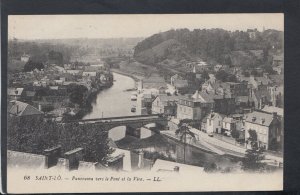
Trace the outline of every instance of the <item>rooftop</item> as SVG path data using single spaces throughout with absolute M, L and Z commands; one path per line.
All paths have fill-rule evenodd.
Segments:
M 266 105 L 262 110 L 266 112 L 272 113 L 276 112 L 279 116 L 283 117 L 283 112 L 284 114 L 283 109 L 283 108 L 276 107 L 274 106 L 270 106 Z
M 26 103 L 19 101 L 10 101 L 9 106 L 8 105 L 9 110 L 8 112 L 13 115 L 18 116 L 38 115 L 40 115 L 44 113 L 40 111 L 34 107 Z
M 246 114 L 245 117 L 246 122 L 254 123 L 255 124 L 266 126 L 270 126 L 271 122 L 272 124 L 273 118 L 273 114 L 266 113 L 264 112 L 254 111 L 254 112 Z
M 15 95 L 20 96 L 22 93 L 24 89 L 25 88 L 9 88 L 8 91 L 8 95 L 13 96 L 11 95 Z

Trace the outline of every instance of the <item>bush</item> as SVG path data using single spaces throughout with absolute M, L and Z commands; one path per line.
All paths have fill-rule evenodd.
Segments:
M 211 173 L 214 172 L 218 171 L 218 167 L 217 167 L 216 163 L 212 162 L 208 163 L 207 162 L 204 166 L 204 171 L 207 172 Z
M 87 124 L 83 126 L 76 124 L 59 124 L 52 121 L 44 122 L 33 120 L 24 120 L 20 121 L 19 118 L 13 117 L 15 118 L 9 118 L 8 123 L 8 136 L 7 145 L 8 149 L 18 151 L 38 154 L 42 154 L 45 149 L 58 145 L 62 145 L 62 151 L 63 153 L 76 148 L 80 147 L 84 148 L 84 155 L 83 160 L 91 162 L 104 162 L 108 154 L 110 154 L 113 150 L 109 148 L 108 143 L 108 132 L 100 127 L 94 124 Z

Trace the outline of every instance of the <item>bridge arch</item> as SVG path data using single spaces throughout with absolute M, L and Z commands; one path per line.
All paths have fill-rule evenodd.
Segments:
M 108 137 L 112 139 L 113 141 L 117 141 L 123 139 L 126 135 L 126 129 L 127 129 L 126 125 L 119 125 L 121 126 L 116 126 L 111 128 L 111 129 L 108 130 Z

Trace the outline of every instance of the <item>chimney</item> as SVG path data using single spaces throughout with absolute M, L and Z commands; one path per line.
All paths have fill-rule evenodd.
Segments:
M 47 169 L 52 167 L 56 165 L 61 154 L 61 146 L 59 145 L 55 147 L 54 147 L 44 150 L 45 156 L 46 156 L 45 161 L 45 168 Z
M 40 103 L 38 105 L 38 110 L 41 111 L 42 111 L 42 107 Z
M 79 161 L 81 161 L 83 157 L 83 148 L 76 148 L 76 149 L 69 151 L 64 154 L 66 158 L 67 162 L 66 164 L 66 168 L 69 170 L 77 170 L 79 165 Z
M 138 156 L 138 168 L 141 169 L 144 167 L 144 153 L 141 149 L 141 151 L 139 151 Z
M 16 108 L 16 114 L 20 113 L 19 112 L 19 105 L 17 103 Z
M 173 170 L 175 171 L 173 172 L 179 172 L 179 168 L 180 170 L 179 166 L 175 166 Z

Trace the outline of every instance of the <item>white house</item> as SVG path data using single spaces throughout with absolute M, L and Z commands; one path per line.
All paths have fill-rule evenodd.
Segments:
M 276 113 L 272 113 L 272 114 L 264 112 L 255 111 L 247 114 L 245 120 L 245 138 L 246 140 L 250 137 L 249 130 L 253 130 L 256 132 L 257 138 L 257 142 L 259 147 L 262 147 L 268 150 L 268 149 L 272 149 L 273 145 L 282 141 L 281 132 L 281 126 L 280 122 Z
M 209 114 L 208 114 L 207 118 L 206 129 L 207 133 L 221 133 L 222 123 L 223 119 L 223 115 L 218 113 L 212 112 Z

